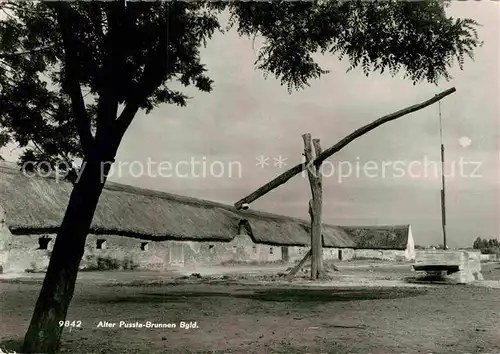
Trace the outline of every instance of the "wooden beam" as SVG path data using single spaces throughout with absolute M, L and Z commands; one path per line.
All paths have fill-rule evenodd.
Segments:
M 320 139 L 313 139 L 313 144 L 315 151 L 315 156 L 317 157 L 321 155 L 322 151 L 320 144 Z
M 292 269 L 286 277 L 286 280 L 292 280 L 295 276 L 296 274 L 304 265 L 311 257 L 311 250 L 309 250 L 300 262 L 293 268 Z
M 318 191 L 318 195 L 317 200 L 314 204 L 315 212 L 315 217 L 314 224 L 316 229 L 315 234 L 317 234 L 317 251 L 318 255 L 317 264 L 317 278 L 322 277 L 324 271 L 323 262 L 323 251 L 322 247 L 323 243 L 322 215 L 323 195 L 323 177 L 322 165 L 316 166 L 316 188 Z M 313 144 L 315 152 L 316 157 L 320 156 L 322 152 L 321 144 L 320 143 L 320 139 L 313 139 Z
M 320 180 L 321 170 L 310 163 L 315 159 L 312 148 L 311 134 L 307 133 L 302 135 L 304 146 L 304 154 L 306 159 L 306 163 L 310 166 L 307 170 L 312 197 L 309 203 L 309 213 L 311 221 L 311 279 L 318 279 L 319 275 L 322 271 L 322 244 L 321 240 L 322 230 L 321 225 L 322 201 L 321 178 Z M 319 142 L 317 141 L 315 145 L 319 147 Z
M 382 117 L 362 127 L 350 134 L 333 146 L 321 153 L 314 161 L 315 166 L 320 166 L 322 162 L 349 144 L 349 143 L 381 125 L 422 109 L 437 102 L 443 98 L 455 92 L 457 90 L 453 87 L 434 96 L 433 98 Z M 234 206 L 239 210 L 243 204 L 252 202 L 256 200 L 282 184 L 286 183 L 289 180 L 296 175 L 302 172 L 307 167 L 305 162 L 295 166 L 282 174 L 244 198 L 235 203 Z

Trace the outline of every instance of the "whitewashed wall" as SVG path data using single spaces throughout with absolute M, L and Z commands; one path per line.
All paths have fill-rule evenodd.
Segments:
M 343 248 L 342 249 L 336 248 L 323 248 L 323 259 L 328 260 L 350 260 L 354 258 L 355 253 L 353 249 Z M 303 258 L 308 251 L 310 247 L 299 247 L 293 246 L 289 248 L 290 262 L 294 262 L 299 261 Z
M 408 232 L 408 236 L 407 247 L 405 251 L 405 258 L 408 260 L 415 260 L 416 254 L 415 247 L 415 243 L 412 232 L 411 226 L 409 226 Z

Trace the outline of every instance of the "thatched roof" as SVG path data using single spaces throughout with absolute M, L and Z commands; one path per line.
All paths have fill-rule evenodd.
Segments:
M 273 245 L 305 246 L 310 244 L 309 221 L 268 213 L 249 210 L 238 210 L 232 206 L 214 202 L 108 182 L 105 186 L 95 213 L 90 232 L 94 234 L 113 234 L 155 240 L 231 241 L 238 232 L 239 224 L 243 223 L 247 232 L 255 242 Z M 6 213 L 5 222 L 13 234 L 39 234 L 56 232 L 61 222 L 69 200 L 72 184 L 49 177 L 28 177 L 21 173 L 15 164 L 0 161 L 0 205 Z M 357 248 L 356 241 L 347 229 L 341 227 L 323 224 L 323 243 L 325 247 Z
M 90 233 L 99 234 L 115 234 L 153 240 L 231 241 L 238 232 L 238 225 L 243 220 L 247 220 L 247 230 L 255 242 L 279 245 L 309 245 L 308 225 L 306 221 L 258 211 L 240 211 L 229 205 L 108 182 L 103 191 L 96 210 Z M 68 203 L 72 185 L 53 178 L 29 177 L 22 174 L 16 166 L 9 163 L 0 163 L 0 205 L 5 211 L 5 221 L 11 232 L 16 234 L 31 233 L 52 233 L 57 230 L 61 222 Z M 345 232 L 333 226 L 325 225 L 325 244 L 348 248 L 353 245 Z
M 356 244 L 355 248 L 362 249 L 385 249 L 404 250 L 407 246 L 410 225 L 384 225 L 380 226 L 340 226 L 352 236 Z

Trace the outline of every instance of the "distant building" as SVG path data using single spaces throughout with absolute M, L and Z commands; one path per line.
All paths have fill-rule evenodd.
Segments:
M 342 240 L 350 239 L 351 247 L 335 247 L 341 242 L 333 243 L 323 242 L 325 247 L 323 251 L 324 259 L 350 260 L 355 259 L 375 259 L 392 261 L 401 260 L 415 260 L 415 244 L 410 225 L 379 225 L 377 226 L 336 226 L 337 239 Z M 295 258 L 300 258 L 308 249 L 303 247 L 297 249 Z M 347 240 L 342 243 L 346 244 Z
M 412 233 L 411 225 L 381 225 L 379 226 L 349 226 L 341 227 L 345 230 L 355 239 L 356 247 L 354 254 L 354 258 L 370 258 L 392 260 L 411 260 L 415 259 L 415 244 Z
M 209 265 L 232 261 L 251 262 L 262 262 L 293 261 L 301 257 L 310 244 L 309 221 L 251 210 L 238 210 L 228 205 L 109 182 L 105 187 L 99 201 L 87 241 L 81 267 L 94 267 L 100 258 L 106 258 L 148 269 L 158 269 L 189 265 Z M 29 269 L 43 269 L 47 266 L 57 231 L 64 215 L 73 185 L 52 177 L 30 177 L 23 175 L 15 164 L 0 162 L 0 264 L 5 272 Z M 396 254 L 411 260 L 414 253 L 414 244 L 410 226 L 354 227 L 342 227 L 323 224 L 324 258 L 347 259 L 368 254 L 374 257 Z

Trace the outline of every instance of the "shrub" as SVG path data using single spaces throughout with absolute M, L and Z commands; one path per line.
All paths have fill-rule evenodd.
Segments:
M 266 261 L 246 260 L 226 260 L 221 262 L 220 263 L 221 266 L 242 265 L 263 265 L 282 264 L 287 264 L 288 262 L 282 260 Z
M 37 266 L 35 262 L 31 262 L 29 268 L 26 268 L 24 271 L 27 273 L 35 273 L 40 272 L 43 270 L 37 269 Z
M 125 258 L 122 262 L 122 266 L 124 270 L 135 270 L 139 268 L 139 265 L 135 263 L 132 259 Z
M 114 258 L 107 256 L 106 257 L 100 256 L 95 256 L 91 255 L 86 257 L 86 260 L 89 264 L 81 268 L 82 271 L 101 271 L 124 270 L 135 270 L 139 268 L 139 265 L 137 264 L 131 259 L 126 258 L 122 260 L 118 260 Z
M 383 259 L 381 258 L 366 256 L 357 256 L 352 259 L 353 260 L 361 260 L 378 261 L 383 261 Z

